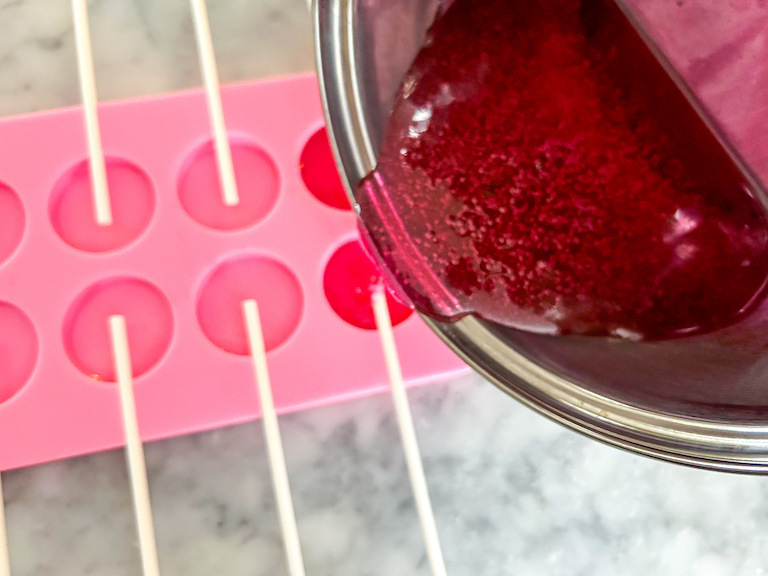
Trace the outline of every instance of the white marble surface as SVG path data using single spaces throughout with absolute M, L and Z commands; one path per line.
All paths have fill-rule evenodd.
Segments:
M 650 575 L 757 576 L 768 572 L 768 479 L 701 472 L 633 456 L 582 438 L 517 405 L 475 376 L 411 392 L 411 396 L 449 574 L 479 576 L 646 576 Z M 308 575 L 361 576 L 428 575 L 428 570 L 388 396 L 382 396 L 285 417 L 282 424 Z M 163 575 L 283 575 L 285 570 L 260 425 L 254 424 L 148 445 L 147 456 Z M 13 576 L 136 575 L 140 573 L 123 453 L 113 452 L 4 474 Z M 123 98 L 199 85 L 189 11 L 185 0 L 99 0 L 91 3 L 98 86 L 103 99 Z M 78 100 L 71 21 L 66 0 L 3 0 L 0 4 L 0 116 L 73 104 Z M 209 0 L 214 36 L 224 82 L 312 69 L 310 22 L 302 0 Z

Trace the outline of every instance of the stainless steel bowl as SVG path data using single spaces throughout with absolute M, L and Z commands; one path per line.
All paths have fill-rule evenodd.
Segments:
M 638 453 L 700 467 L 737 472 L 768 473 L 768 321 L 768 309 L 764 306 L 739 325 L 715 334 L 662 343 L 629 343 L 577 337 L 560 338 L 522 333 L 488 324 L 470 317 L 451 325 L 425 321 L 456 353 L 499 388 L 543 414 L 589 436 Z M 349 195 L 353 200 L 356 185 L 373 167 L 395 94 L 440 7 L 440 0 L 316 0 L 313 7 L 319 77 L 330 137 Z

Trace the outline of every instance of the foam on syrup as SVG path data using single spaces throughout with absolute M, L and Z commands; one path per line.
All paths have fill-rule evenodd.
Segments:
M 737 319 L 759 295 L 768 274 L 768 227 L 760 191 L 745 177 L 613 0 L 485 0 L 457 0 L 435 25 L 404 82 L 387 129 L 377 168 L 361 185 L 357 196 L 367 239 L 419 311 L 445 321 L 471 313 L 495 322 L 530 330 L 659 339 L 717 329 Z

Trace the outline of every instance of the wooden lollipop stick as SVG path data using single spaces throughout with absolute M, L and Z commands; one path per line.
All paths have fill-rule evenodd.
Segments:
M 230 145 L 226 130 L 217 69 L 206 4 L 206 0 L 191 0 L 200 64 L 204 82 L 211 126 L 214 137 L 214 144 L 221 188 L 225 205 L 230 206 L 238 205 L 240 201 L 236 183 Z
M 263 414 L 262 418 L 275 495 L 278 507 L 288 567 L 290 576 L 304 576 L 305 572 L 299 537 L 277 416 L 272 395 L 264 339 L 257 302 L 253 300 L 247 300 L 242 303 L 251 354 L 253 361 L 255 378 Z
M 160 576 L 159 567 L 143 446 L 139 433 L 133 389 L 133 373 L 125 317 L 118 315 L 109 317 L 109 325 L 113 355 L 120 395 L 122 416 L 126 440 L 126 453 L 130 478 L 144 576 Z
M 97 108 L 98 102 L 96 87 L 89 25 L 88 21 L 87 0 L 72 0 L 75 37 L 81 98 L 84 109 L 89 156 L 91 181 L 96 221 L 100 226 L 110 226 L 113 222 L 111 203 L 107 181 L 106 167 L 101 140 Z
M 381 287 L 372 294 L 372 300 L 375 318 L 381 341 L 390 381 L 395 411 L 415 501 L 425 542 L 427 554 L 433 576 L 446 576 L 446 570 L 421 458 L 409 403 L 404 384 L 395 342 L 391 320 L 385 294 Z
M 7 531 L 5 517 L 5 510 L 1 474 L 0 477 L 0 576 L 11 576 L 7 536 Z

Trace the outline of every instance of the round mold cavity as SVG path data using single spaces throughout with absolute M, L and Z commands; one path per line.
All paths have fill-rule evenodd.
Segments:
M 50 204 L 50 217 L 53 227 L 64 242 L 79 250 L 94 253 L 108 252 L 122 248 L 139 238 L 149 225 L 154 213 L 156 201 L 154 188 L 150 179 L 142 169 L 127 160 L 107 157 L 106 162 L 108 188 L 112 209 L 113 225 L 101 227 L 96 220 L 90 173 L 90 164 L 88 160 L 80 162 L 63 174 L 55 185 Z
M 239 355 L 250 355 L 242 306 L 243 300 L 254 299 L 258 303 L 267 351 L 274 349 L 288 340 L 298 327 L 303 313 L 304 298 L 301 286 L 295 274 L 284 264 L 274 259 L 259 255 L 251 255 L 230 259 L 217 266 L 206 280 L 199 294 L 197 308 L 198 321 L 204 334 L 214 345 L 227 352 Z
M 4 263 L 13 254 L 20 243 L 24 232 L 26 218 L 22 203 L 18 196 L 11 188 L 0 182 L 0 264 Z
M 256 145 L 242 141 L 234 140 L 230 145 L 240 203 L 234 206 L 227 206 L 223 200 L 214 144 L 210 141 L 193 152 L 185 163 L 178 181 L 178 191 L 181 204 L 189 216 L 203 226 L 220 231 L 230 231 L 244 229 L 254 225 L 263 220 L 273 208 L 278 198 L 280 189 L 280 178 L 276 164 L 268 154 Z
M 331 207 L 342 210 L 352 210 L 351 206 L 338 172 L 325 128 L 321 128 L 310 137 L 301 153 L 300 162 L 301 176 L 307 189 L 321 202 Z
M 383 280 L 381 271 L 363 248 L 359 241 L 352 241 L 343 245 L 332 255 L 325 268 L 323 283 L 326 297 L 332 309 L 347 323 L 362 329 L 375 330 L 376 324 L 371 299 L 373 292 Z M 386 290 L 386 297 L 393 326 L 400 324 L 412 315 L 412 310 L 392 295 L 391 290 Z
M 173 313 L 168 299 L 158 287 L 144 280 L 133 278 L 113 278 L 98 282 L 85 290 L 70 307 L 65 322 L 63 335 L 66 352 L 74 365 L 86 375 L 100 381 L 114 382 L 116 377 L 108 322 L 110 316 L 119 314 L 125 316 L 134 377 L 141 376 L 158 364 L 169 348 L 172 338 L 174 327 Z
M 0 404 L 7 401 L 17 394 L 29 381 L 33 373 L 38 358 L 39 346 L 38 340 L 34 326 L 30 319 L 18 307 L 6 302 L 0 302 Z

